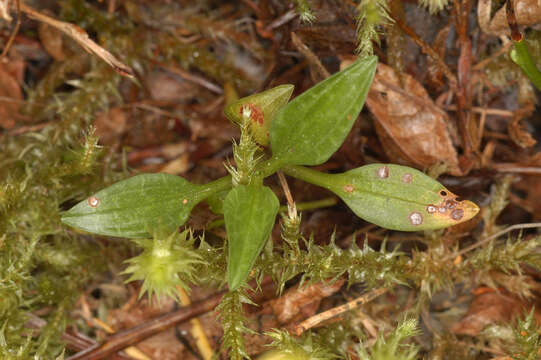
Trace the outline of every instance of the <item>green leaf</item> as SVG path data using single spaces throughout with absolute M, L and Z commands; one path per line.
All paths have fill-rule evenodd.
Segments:
M 228 119 L 238 124 L 242 124 L 242 113 L 245 108 L 250 109 L 250 130 L 253 137 L 259 144 L 264 146 L 268 145 L 269 139 L 269 133 L 270 125 L 277 112 L 286 105 L 294 89 L 293 85 L 285 84 L 287 85 L 281 85 L 265 91 L 239 99 L 226 107 L 225 114 Z
M 207 202 L 211 211 L 215 214 L 223 214 L 223 205 L 226 197 L 230 190 L 231 189 L 229 189 L 215 193 L 207 198 Z
M 374 76 L 377 64 L 377 57 L 371 56 L 357 61 L 352 65 L 316 85 L 297 97 L 285 106 L 276 116 L 271 125 L 270 138 L 273 157 L 283 164 L 300 165 L 317 165 L 327 161 L 330 157 L 340 146 L 351 129 L 364 103 Z
M 102 235 L 122 237 L 139 238 L 149 237 L 157 227 L 164 228 L 171 230 L 183 224 L 187 219 L 193 207 L 204 198 L 209 195 L 203 186 L 192 184 L 180 177 L 172 175 L 161 174 L 146 174 L 138 175 L 114 184 L 100 191 L 94 195 L 76 205 L 68 211 L 64 213 L 61 220 L 68 225 L 88 232 Z
M 520 66 L 522 70 L 531 81 L 535 85 L 537 89 L 541 91 L 541 73 L 538 69 L 531 56 L 524 38 L 519 41 L 513 41 L 514 47 L 510 54 L 511 59 L 518 65 Z
M 240 185 L 230 191 L 224 202 L 224 218 L 229 241 L 228 272 L 228 282 L 230 291 L 235 290 L 244 283 L 250 271 L 272 230 L 279 207 L 279 201 L 270 189 L 261 185 Z
M 455 195 L 438 182 L 418 170 L 404 166 L 389 164 L 371 164 L 340 174 L 325 174 L 310 169 L 297 166 L 283 167 L 284 172 L 290 175 L 326 188 L 332 191 L 342 199 L 356 215 L 370 222 L 385 228 L 403 231 L 410 231 L 427 230 L 444 228 L 464 222 L 472 218 L 478 213 L 479 209 L 476 204 L 468 200 L 458 201 Z

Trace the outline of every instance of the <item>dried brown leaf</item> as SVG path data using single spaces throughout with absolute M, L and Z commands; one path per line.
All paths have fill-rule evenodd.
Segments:
M 508 294 L 501 293 L 484 287 L 484 291 L 476 297 L 470 305 L 468 312 L 464 318 L 453 326 L 451 331 L 458 335 L 464 335 L 477 336 L 486 326 L 501 323 L 506 323 L 512 321 L 518 316 L 522 316 L 525 312 L 530 310 L 533 304 L 525 300 L 519 299 Z M 534 315 L 538 323 L 541 323 L 541 312 L 536 309 Z
M 38 25 L 38 34 L 41 41 L 42 45 L 50 56 L 56 60 L 61 61 L 65 59 L 66 55 L 63 50 L 63 39 L 61 31 L 45 23 L 41 22 Z
M 451 140 L 451 136 L 447 125 L 448 121 L 447 114 L 436 106 L 420 83 L 406 73 L 403 77 L 404 87 L 400 87 L 399 79 L 391 67 L 379 63 L 377 72 L 366 102 L 376 120 L 375 125 L 378 136 L 388 157 L 391 161 L 424 169 L 439 163 L 446 163 L 449 173 L 456 175 L 461 174 L 458 164 L 457 154 Z
M 531 134 L 524 129 L 520 122 L 521 118 L 517 116 L 513 121 L 509 123 L 508 128 L 508 132 L 510 137 L 516 145 L 522 148 L 526 148 L 533 147 L 537 142 L 532 136 Z
M 480 27 L 487 34 L 496 36 L 503 35 L 510 35 L 510 31 L 507 20 L 506 6 L 502 6 L 491 18 L 492 6 L 492 0 L 480 0 L 478 4 L 477 14 Z M 515 13 L 518 25 L 533 25 L 541 21 L 541 1 L 537 0 L 515 0 L 514 3 L 515 9 Z
M 119 107 L 115 107 L 106 112 L 98 114 L 94 122 L 94 125 L 96 129 L 96 134 L 100 139 L 100 143 L 108 145 L 114 142 L 119 135 L 123 134 L 126 129 L 127 125 L 127 117 L 123 108 Z
M 0 127 L 6 129 L 10 129 L 15 126 L 18 112 L 21 104 L 22 96 L 22 92 L 19 84 L 15 76 L 11 73 L 9 68 L 4 64 L 0 64 Z
M 298 288 L 294 288 L 287 290 L 285 294 L 279 298 L 271 301 L 271 306 L 279 322 L 282 324 L 299 321 L 313 315 L 316 311 L 322 299 L 331 295 L 340 289 L 345 280 L 339 280 L 332 283 L 318 283 L 305 286 Z

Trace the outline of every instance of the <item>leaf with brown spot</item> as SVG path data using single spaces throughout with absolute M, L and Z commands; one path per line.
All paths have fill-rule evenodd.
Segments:
M 423 87 L 412 77 L 406 74 L 403 78 L 404 86 L 402 91 L 399 80 L 392 68 L 380 63 L 366 103 L 376 120 L 375 125 L 378 136 L 388 157 L 394 162 L 417 167 L 423 169 L 441 162 L 447 164 L 449 173 L 456 175 L 461 174 L 458 164 L 457 154 L 451 140 L 451 136 L 447 126 L 448 116 L 434 104 Z

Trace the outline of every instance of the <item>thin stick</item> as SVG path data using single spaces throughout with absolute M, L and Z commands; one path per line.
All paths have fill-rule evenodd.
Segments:
M 541 167 L 525 167 L 515 166 L 511 164 L 493 164 L 491 167 L 495 170 L 499 172 L 514 173 L 535 174 L 541 174 Z
M 214 352 L 212 348 L 204 330 L 198 318 L 194 318 L 190 320 L 192 327 L 191 331 L 196 343 L 197 347 L 202 356 L 203 360 L 210 360 L 214 357 Z M 177 285 L 177 289 L 180 301 L 183 306 L 187 306 L 191 305 L 191 301 L 188 295 L 185 290 L 181 287 Z
M 421 49 L 424 53 L 432 58 L 449 81 L 451 87 L 455 92 L 458 84 L 456 76 L 452 72 L 444 61 L 434 49 L 427 43 L 419 37 L 415 31 L 406 25 L 403 20 L 395 17 L 392 17 L 395 22 L 403 32 L 411 38 Z
M 501 46 L 501 47 L 487 58 L 474 65 L 472 69 L 476 71 L 481 70 L 488 64 L 507 52 L 512 45 L 512 42 L 509 41 Z
M 307 60 L 309 64 L 313 66 L 313 68 L 317 74 L 317 81 L 321 81 L 329 77 L 331 75 L 326 68 L 322 64 L 320 60 L 312 51 L 307 45 L 303 43 L 301 39 L 293 32 L 291 32 L 291 39 L 293 44 L 301 53 Z
M 493 115 L 505 117 L 512 117 L 516 114 L 515 113 L 514 111 L 507 110 L 494 108 L 472 107 L 469 110 L 475 113 L 490 115 Z M 445 106 L 444 109 L 450 111 L 457 111 L 457 109 L 456 105 L 448 105 L 450 106 Z
M 112 354 L 129 346 L 170 328 L 180 323 L 213 310 L 219 303 L 225 292 L 222 292 L 193 303 L 190 306 L 181 308 L 174 312 L 166 314 L 150 320 L 135 327 L 118 332 L 105 339 L 104 342 L 96 344 L 67 358 L 67 360 L 97 360 L 106 358 L 110 358 Z M 276 290 L 272 282 L 263 282 L 261 291 L 254 294 L 253 300 L 257 303 L 267 300 L 275 294 Z
M 165 69 L 169 71 L 178 75 L 188 81 L 199 85 L 213 92 L 221 95 L 223 92 L 222 88 L 208 80 L 200 76 L 193 74 L 178 67 L 173 66 L 169 66 L 162 64 L 161 66 Z
M 281 171 L 277 171 L 277 174 L 281 185 L 287 200 L 289 207 L 291 208 L 295 207 L 295 204 L 293 198 L 286 180 L 285 177 Z
M 371 301 L 377 297 L 387 292 L 390 289 L 384 288 L 379 288 L 361 296 L 354 300 L 340 306 L 331 309 L 316 315 L 309 318 L 297 325 L 293 328 L 293 333 L 298 336 L 299 336 L 305 331 L 316 326 L 322 322 L 330 319 L 345 312 L 349 311 L 358 307 Z
M 5 59 L 9 50 L 10 49 L 15 38 L 20 28 L 22 15 L 21 14 L 21 3 L 20 5 L 21 0 L 16 0 L 17 16 L 16 24 L 14 29 L 11 34 L 6 45 L 3 50 L 1 55 L 0 56 L 1 59 Z
M 88 52 L 97 56 L 103 60 L 117 72 L 121 75 L 132 78 L 134 74 L 133 70 L 128 66 L 123 63 L 108 51 L 90 39 L 86 31 L 74 24 L 69 23 L 57 20 L 41 13 L 28 6 L 21 2 L 20 5 L 20 10 L 26 14 L 30 18 L 47 24 L 59 30 L 70 37 L 80 45 Z
M 520 229 L 537 228 L 541 228 L 541 222 L 539 223 L 530 223 L 516 224 L 508 227 L 472 245 L 463 249 L 457 253 L 447 257 L 443 261 L 448 260 L 452 257 L 456 258 L 463 255 L 468 252 L 481 246 L 502 235 L 514 230 Z

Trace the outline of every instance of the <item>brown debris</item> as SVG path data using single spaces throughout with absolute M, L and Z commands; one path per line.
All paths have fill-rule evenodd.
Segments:
M 278 319 L 279 323 L 285 324 L 304 319 L 314 314 L 317 310 L 322 299 L 335 293 L 341 288 L 345 281 L 343 280 L 338 280 L 331 283 L 319 283 L 308 285 L 298 288 L 293 288 L 286 291 L 286 293 L 279 298 L 272 300 L 270 305 Z
M 507 19 L 507 15 L 506 6 L 502 6 L 491 18 L 492 8 L 492 0 L 480 0 L 478 4 L 477 11 L 478 20 L 480 28 L 487 34 L 496 36 L 505 35 L 510 35 L 511 33 Z M 537 0 L 518 0 L 513 1 L 515 10 L 516 19 L 518 25 L 525 25 L 529 26 L 537 24 L 541 21 L 541 3 Z
M 456 150 L 451 141 L 451 137 L 447 126 L 448 116 L 434 104 L 423 87 L 412 76 L 404 75 L 404 91 L 400 86 L 398 78 L 393 70 L 389 67 L 380 63 L 366 103 L 376 120 L 375 125 L 378 136 L 388 157 L 395 162 L 420 168 L 426 168 L 440 162 L 447 163 L 450 174 L 460 174 Z
M 451 331 L 458 335 L 462 335 L 477 336 L 486 326 L 509 322 L 529 311 L 534 304 L 528 302 L 508 294 L 498 292 L 492 289 L 485 288 L 484 292 L 475 297 L 469 308 L 466 316 L 459 322 L 453 325 Z M 541 312 L 537 306 L 534 315 L 538 324 L 541 324 Z

